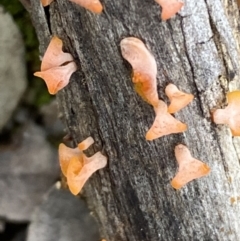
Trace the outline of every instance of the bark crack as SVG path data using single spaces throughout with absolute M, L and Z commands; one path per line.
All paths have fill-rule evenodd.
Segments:
M 211 20 L 209 24 L 214 25 L 214 27 L 218 33 L 227 50 L 229 56 L 231 60 L 232 66 L 236 73 L 237 74 L 239 74 L 239 63 L 240 61 L 238 53 L 236 44 L 236 40 L 234 37 L 233 33 L 226 15 L 224 11 L 223 3 L 219 0 L 215 0 L 214 3 L 210 0 L 205 0 L 208 13 Z
M 183 38 L 184 41 L 183 42 L 184 44 L 186 57 L 188 61 L 191 71 L 192 75 L 192 78 L 194 85 L 197 95 L 198 99 L 201 100 L 201 93 L 198 89 L 195 81 L 195 76 L 194 67 L 191 60 L 188 50 L 186 42 L 186 36 L 184 31 L 183 22 L 182 20 L 180 25 L 182 30 Z M 203 109 L 202 104 L 200 100 L 200 105 L 199 105 L 202 116 L 204 116 L 204 107 Z

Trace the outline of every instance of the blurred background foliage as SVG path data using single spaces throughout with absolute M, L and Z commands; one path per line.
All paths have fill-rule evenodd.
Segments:
M 30 108 L 38 108 L 45 104 L 49 103 L 52 98 L 47 91 L 44 81 L 40 79 L 33 76 L 33 73 L 40 69 L 40 64 L 38 46 L 38 42 L 33 25 L 32 24 L 29 13 L 25 9 L 21 3 L 17 0 L 1 0 L 0 4 L 4 7 L 6 11 L 10 13 L 18 26 L 22 34 L 25 47 L 25 57 L 27 69 L 28 88 L 23 100 L 22 105 L 29 105 Z

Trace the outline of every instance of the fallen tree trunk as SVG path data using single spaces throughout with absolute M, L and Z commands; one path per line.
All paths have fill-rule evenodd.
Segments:
M 78 71 L 73 74 L 69 85 L 57 95 L 64 121 L 76 144 L 91 135 L 95 141 L 94 147 L 88 154 L 101 150 L 108 158 L 108 166 L 91 177 L 84 189 L 84 195 L 99 224 L 102 237 L 108 241 L 207 240 L 220 240 L 233 241 L 240 240 L 240 167 L 239 163 L 240 145 L 239 138 L 233 138 L 228 127 L 215 125 L 211 120 L 210 109 L 224 107 L 226 91 L 239 89 L 239 33 L 239 14 L 236 1 L 229 1 L 224 4 L 219 0 L 201 0 L 197 1 L 185 0 L 184 8 L 171 20 L 161 22 L 159 5 L 152 0 L 126 0 L 118 1 L 102 0 L 104 11 L 99 15 L 94 14 L 67 0 L 56 0 L 44 10 L 39 1 L 31 0 L 31 15 L 40 43 L 40 51 L 43 55 L 52 34 L 58 36 L 64 41 L 64 50 L 72 54 L 78 66 Z M 164 90 L 168 83 L 174 83 L 182 90 L 194 94 L 195 98 L 191 105 L 174 115 L 180 120 L 188 124 L 188 130 L 182 134 L 169 135 L 150 142 L 145 140 L 146 132 L 152 124 L 155 116 L 153 108 L 139 97 L 134 90 L 131 78 L 131 66 L 122 58 L 119 45 L 122 38 L 132 36 L 142 39 L 153 54 L 157 62 L 158 72 L 158 91 L 160 99 L 167 100 Z M 172 188 L 170 182 L 178 169 L 173 148 L 180 143 L 187 145 L 194 157 L 208 164 L 211 168 L 211 173 L 206 177 L 193 181 L 177 191 Z

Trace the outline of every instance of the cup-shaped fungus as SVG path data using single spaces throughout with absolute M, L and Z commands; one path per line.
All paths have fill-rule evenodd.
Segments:
M 174 133 L 178 133 L 183 132 L 187 129 L 187 125 L 181 122 L 176 119 L 170 114 L 168 113 L 167 109 L 167 105 L 161 100 L 159 100 L 158 105 L 159 106 L 155 107 L 154 108 L 156 115 L 156 117 L 152 126 L 148 131 L 146 135 L 146 139 L 148 140 L 152 140 L 160 137 Z
M 62 142 L 59 146 L 59 156 L 60 166 L 63 173 L 67 178 L 67 182 L 70 190 L 75 196 L 79 193 L 86 182 L 94 172 L 106 166 L 107 162 L 107 158 L 99 152 L 95 153 L 92 157 L 87 157 L 82 151 L 87 149 L 91 145 L 94 143 L 93 138 L 89 137 L 79 144 L 77 148 L 67 148 Z
M 227 98 L 228 106 L 224 109 L 218 109 L 213 112 L 213 121 L 217 124 L 225 124 L 229 126 L 231 130 L 233 136 L 240 136 L 240 91 L 238 90 L 239 91 L 235 91 L 227 93 Z
M 162 12 L 161 16 L 162 20 L 166 20 L 169 19 L 175 15 L 181 9 L 183 5 L 183 2 L 176 0 L 155 0 L 162 8 Z
M 102 12 L 103 8 L 103 7 L 100 1 L 98 0 L 69 0 L 87 9 L 88 10 L 89 10 L 94 13 L 97 13 L 98 14 Z
M 67 182 L 70 190 L 75 196 L 79 193 L 86 182 L 90 177 L 93 173 L 100 169 L 105 167 L 107 163 L 107 158 L 99 152 L 97 152 L 92 156 L 88 158 L 84 154 L 81 162 L 78 157 L 72 157 L 67 170 Z
M 201 161 L 196 159 L 192 157 L 190 152 L 188 148 L 184 145 L 180 144 L 175 147 L 175 154 L 179 167 L 179 168 L 177 173 L 171 182 L 172 187 L 176 189 L 179 189 L 189 182 L 195 179 L 202 177 L 206 175 L 210 172 L 210 170 L 209 166 Z
M 165 90 L 165 92 L 168 97 L 170 101 L 170 104 L 168 108 L 168 112 L 170 113 L 174 113 L 180 110 L 186 106 L 192 101 L 194 97 L 192 94 L 188 94 L 181 91 L 173 84 L 168 84 Z
M 80 149 L 78 147 L 74 148 L 70 148 L 65 145 L 66 144 L 61 143 L 59 146 L 58 152 L 59 154 L 59 158 L 60 166 L 61 170 L 65 177 L 67 177 L 67 172 L 70 161 L 72 157 L 76 157 L 79 158 L 80 163 L 82 159 L 82 153 Z
M 129 37 L 123 39 L 120 44 L 122 56 L 130 63 L 133 69 L 133 76 L 132 80 L 134 84 L 135 88 L 137 92 L 142 98 L 153 106 L 157 106 L 158 102 L 158 98 L 156 78 L 157 74 L 157 67 L 155 59 L 148 49 L 146 47 L 142 41 L 137 38 L 133 37 Z
M 79 146 L 75 148 L 70 148 L 66 146 L 62 143 L 59 145 L 59 149 L 58 149 L 60 165 L 62 171 L 65 177 L 66 175 L 67 177 L 67 171 L 70 160 L 73 156 L 78 157 L 81 162 L 83 153 L 82 151 L 88 149 L 94 142 L 93 138 L 91 137 L 89 137 L 77 145 Z
M 64 88 L 69 82 L 71 76 L 73 72 L 75 72 L 77 69 L 76 64 L 73 62 L 69 62 L 68 64 L 58 67 L 54 67 L 50 69 L 43 71 L 39 72 L 35 72 L 34 75 L 43 79 L 44 79 L 45 82 L 47 86 L 49 93 L 53 95 L 55 94 L 60 90 Z
M 54 1 L 55 0 L 41 0 L 41 2 L 44 7 L 49 5 L 50 3 Z
M 33 75 L 43 78 L 46 83 L 47 87 L 50 94 L 55 94 L 69 83 L 69 80 L 73 72 L 75 72 L 77 69 L 76 65 L 73 61 L 73 59 L 72 55 L 68 53 L 64 53 L 62 50 L 63 45 L 62 40 L 55 36 L 51 39 L 51 40 L 42 60 L 41 69 L 41 71 L 33 73 L 35 74 Z

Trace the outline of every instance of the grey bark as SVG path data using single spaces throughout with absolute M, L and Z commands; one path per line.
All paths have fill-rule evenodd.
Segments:
M 59 36 L 64 42 L 65 51 L 72 53 L 78 66 L 78 71 L 73 74 L 70 84 L 57 95 L 64 121 L 76 144 L 91 135 L 95 141 L 94 147 L 88 154 L 101 150 L 108 158 L 108 166 L 98 172 L 88 181 L 83 193 L 99 224 L 102 237 L 109 241 L 139 241 L 210 240 L 233 241 L 240 240 L 240 167 L 239 163 L 240 153 L 240 138 L 232 138 L 228 127 L 215 125 L 211 120 L 210 109 L 225 106 L 225 92 L 239 88 L 239 14 L 236 1 L 204 0 L 185 0 L 185 7 L 172 19 L 165 22 L 160 20 L 160 6 L 152 0 L 123 0 L 119 1 L 103 0 L 104 12 L 100 15 L 96 15 L 67 0 L 57 0 L 44 10 L 38 0 L 31 0 L 31 14 L 40 43 L 40 52 L 43 54 L 49 42 L 51 34 Z M 180 120 L 188 124 L 188 130 L 182 134 L 169 135 L 148 143 L 143 136 L 154 121 L 154 110 L 135 93 L 131 80 L 131 67 L 121 56 L 119 44 L 122 38 L 130 36 L 137 37 L 143 40 L 156 58 L 158 69 L 158 90 L 160 98 L 167 101 L 164 91 L 166 85 L 171 82 L 175 84 L 182 90 L 194 94 L 195 99 L 189 106 L 175 115 Z M 187 145 L 193 156 L 207 163 L 211 168 L 211 173 L 206 177 L 193 181 L 179 191 L 172 189 L 170 182 L 178 169 L 174 155 L 174 146 L 180 143 Z

